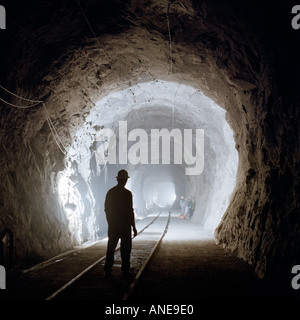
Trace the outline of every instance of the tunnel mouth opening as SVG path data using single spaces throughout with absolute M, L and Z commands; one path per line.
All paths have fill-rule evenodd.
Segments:
M 227 119 L 234 132 L 239 161 L 236 189 L 224 216 L 215 233 L 217 243 L 255 266 L 255 270 L 261 277 L 282 271 L 291 261 L 297 263 L 299 240 L 298 198 L 297 193 L 297 141 L 298 102 L 295 78 L 291 73 L 295 56 L 287 54 L 286 46 L 279 42 L 281 37 L 291 50 L 299 41 L 289 22 L 291 18 L 289 5 L 272 5 L 271 11 L 268 5 L 240 2 L 232 6 L 223 1 L 212 2 L 182 1 L 166 3 L 151 0 L 146 7 L 139 1 L 127 1 L 117 10 L 108 10 L 105 20 L 99 19 L 98 10 L 101 6 L 81 5 L 95 32 L 93 36 L 79 7 L 66 3 L 57 6 L 50 0 L 47 6 L 37 1 L 38 6 L 28 6 L 25 1 L 14 16 L 14 5 L 10 5 L 11 21 L 2 46 L 2 85 L 22 97 L 45 102 L 49 114 L 48 118 L 40 104 L 26 110 L 13 109 L 2 103 L 1 134 L 3 148 L 1 157 L 2 193 L 0 226 L 14 230 L 17 260 L 42 259 L 72 248 L 74 244 L 99 236 L 106 229 L 102 205 L 97 199 L 104 196 L 102 188 L 114 183 L 118 165 L 95 166 L 95 158 L 90 155 L 98 147 L 87 142 L 87 148 L 83 149 L 75 139 L 80 139 L 80 127 L 84 126 L 91 139 L 93 133 L 86 120 L 91 109 L 112 92 L 119 92 L 138 84 L 159 79 L 171 81 L 181 88 L 173 91 L 176 101 L 181 95 L 182 83 L 199 89 L 227 111 Z M 172 171 L 167 180 L 174 182 L 176 193 L 175 206 L 180 197 L 190 193 L 197 194 L 197 211 L 193 216 L 214 228 L 205 212 L 215 212 L 213 198 L 209 195 L 215 195 L 217 204 L 224 172 L 206 160 L 204 170 L 200 177 L 186 177 L 183 166 L 172 164 L 164 166 Z M 144 186 L 135 192 L 139 217 L 146 202 L 141 192 L 152 183 L 150 165 L 132 165 L 125 166 L 130 172 L 132 185 Z M 1 91 L 1 98 L 20 106 L 25 102 Z M 133 101 L 132 92 L 130 117 L 142 116 L 140 108 Z M 58 135 L 68 150 L 67 158 L 54 141 Z M 210 178 L 219 173 L 220 177 L 209 181 L 220 181 L 213 184 L 205 180 L 208 165 L 211 169 Z M 116 118 L 107 122 L 107 128 L 114 128 L 110 124 L 126 119 L 126 111 L 121 118 L 115 111 Z M 57 136 L 52 134 L 47 119 L 51 119 L 57 131 Z M 165 110 L 172 110 L 173 102 L 169 95 Z M 192 190 L 188 188 L 198 185 L 207 185 L 208 189 Z M 271 20 L 266 17 L 277 17 L 276 33 Z M 71 153 L 77 149 L 86 164 Z M 178 120 L 182 109 L 174 107 Z M 99 131 L 106 122 L 99 121 Z M 129 131 L 134 129 L 127 118 Z M 203 128 L 199 119 L 197 128 Z M 152 199 L 147 204 L 150 211 Z M 210 162 L 219 163 L 215 158 Z
M 132 191 L 136 217 L 140 219 L 160 209 L 180 211 L 179 202 L 181 196 L 192 199 L 195 206 L 192 221 L 200 223 L 203 228 L 213 232 L 224 214 L 235 186 L 238 161 L 238 154 L 236 149 L 232 131 L 225 118 L 226 112 L 199 90 L 181 83 L 162 80 L 156 80 L 147 82 L 142 82 L 119 91 L 113 91 L 98 101 L 72 139 L 72 144 L 65 158 L 65 169 L 56 174 L 60 206 L 68 222 L 69 231 L 77 243 L 95 240 L 106 234 L 107 225 L 103 209 L 105 194 L 109 188 L 116 184 L 117 171 L 124 168 L 129 172 L 130 177 L 126 187 Z M 163 134 L 154 140 L 152 133 Z M 185 143 L 190 146 L 185 148 Z

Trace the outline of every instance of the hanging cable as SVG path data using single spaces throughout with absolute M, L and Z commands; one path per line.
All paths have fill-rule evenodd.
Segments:
M 86 15 L 81 5 L 80 0 L 77 0 L 78 4 L 83 16 L 87 23 L 92 33 L 98 44 L 99 48 L 101 47 L 104 51 L 104 52 L 107 56 L 110 62 L 112 61 L 111 57 L 110 56 L 106 50 L 105 50 L 104 46 L 100 43 L 98 38 L 95 33 Z
M 67 150 L 60 137 L 56 130 L 48 112 L 46 106 L 43 101 L 37 100 L 33 100 L 22 97 L 12 92 L 0 85 L 0 88 L 15 97 L 21 100 L 23 100 L 32 103 L 32 104 L 26 106 L 22 106 L 14 104 L 11 103 L 1 98 L 0 97 L 0 101 L 1 101 L 6 104 L 15 108 L 21 109 L 25 109 L 34 107 L 40 104 L 44 107 L 46 116 L 46 119 L 49 126 L 51 132 L 57 145 L 63 154 L 67 155 Z
M 45 104 L 43 102 L 43 106 L 45 110 L 46 115 L 46 119 L 50 128 L 52 134 L 54 138 L 57 145 L 63 154 L 67 155 L 67 150 L 58 133 L 57 132 L 51 119 Z
M 34 104 L 41 103 L 44 101 L 34 100 L 28 99 L 15 94 L 15 93 L 12 92 L 0 85 L 0 88 L 10 94 L 14 96 L 19 99 L 34 103 Z
M 172 46 L 171 31 L 170 27 L 169 12 L 171 3 L 169 1 L 167 8 L 167 15 L 166 13 L 167 19 L 168 33 L 169 39 L 169 43 L 170 59 L 170 73 L 172 76 L 172 71 L 173 67 L 172 65 L 173 61 L 172 50 Z
M 43 101 L 35 100 L 28 99 L 15 94 L 15 93 L 12 92 L 0 85 L 0 88 L 8 93 L 21 100 L 23 100 L 32 103 L 32 104 L 24 106 L 25 105 L 19 105 L 13 104 L 9 102 L 2 98 L 0 98 L 0 102 L 1 101 L 6 104 L 13 107 L 21 109 L 25 109 L 29 108 L 34 107 L 42 103 L 43 103 Z
M 167 17 L 167 25 L 168 29 L 169 43 L 170 61 L 170 75 L 172 75 L 173 71 L 173 54 L 172 43 L 171 32 L 170 23 L 169 14 L 171 3 L 172 2 L 168 1 L 166 17 Z M 174 102 L 174 95 L 173 97 L 172 115 L 172 130 L 174 127 L 174 117 L 175 113 Z
M 38 102 L 34 104 L 25 106 L 16 105 L 9 102 L 1 98 L 0 97 L 0 101 L 1 101 L 6 104 L 13 107 L 21 109 L 25 109 L 34 107 L 40 104 L 42 102 Z

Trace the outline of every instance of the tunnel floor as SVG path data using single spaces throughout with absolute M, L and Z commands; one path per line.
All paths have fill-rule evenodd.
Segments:
M 202 229 L 200 225 L 191 221 L 178 219 L 179 214 L 173 213 L 168 230 L 161 244 L 154 254 L 141 277 L 138 285 L 131 296 L 131 300 L 151 301 L 155 300 L 176 301 L 200 301 L 205 300 L 269 299 L 299 299 L 299 294 L 290 288 L 290 283 L 271 283 L 266 280 L 259 279 L 255 274 L 252 266 L 228 252 L 216 244 L 212 234 Z
M 204 231 L 200 224 L 192 221 L 179 219 L 179 212 L 172 212 L 167 231 L 145 269 L 132 293 L 129 297 L 129 301 L 141 301 L 149 303 L 164 301 L 194 301 L 198 305 L 203 300 L 272 299 L 299 299 L 298 293 L 291 289 L 287 290 L 280 285 L 262 280 L 257 278 L 252 266 L 216 245 L 212 232 Z M 107 239 L 103 239 L 92 245 L 73 252 L 65 256 L 56 257 L 44 265 L 26 273 L 14 279 L 9 284 L 8 290 L 1 290 L 0 299 L 43 300 L 83 270 L 105 255 Z M 113 300 L 120 301 L 123 295 L 127 290 L 121 282 L 120 259 L 118 251 L 115 256 L 115 263 L 113 270 L 115 278 L 112 284 L 104 278 L 103 260 L 61 294 L 57 299 L 78 300 Z M 163 213 L 147 231 L 134 239 L 131 260 L 132 270 L 137 273 L 143 262 L 147 257 L 156 233 L 163 230 L 168 216 Z M 149 217 L 137 222 L 138 231 L 144 228 L 153 218 Z

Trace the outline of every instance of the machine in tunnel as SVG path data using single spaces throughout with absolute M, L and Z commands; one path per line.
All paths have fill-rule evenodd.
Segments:
M 225 111 L 199 91 L 190 86 L 177 83 L 157 80 L 152 82 L 141 83 L 118 92 L 112 92 L 98 102 L 72 140 L 72 144 L 65 159 L 65 169 L 57 174 L 57 185 L 61 206 L 69 222 L 69 230 L 79 242 L 96 239 L 105 232 L 106 223 L 103 208 L 105 193 L 114 185 L 117 171 L 121 168 L 126 168 L 131 178 L 127 186 L 133 193 L 136 218 L 141 218 L 160 208 L 178 209 L 180 196 L 191 198 L 196 205 L 193 220 L 202 224 L 204 228 L 214 230 L 224 213 L 235 185 L 238 158 L 232 131 L 225 119 Z

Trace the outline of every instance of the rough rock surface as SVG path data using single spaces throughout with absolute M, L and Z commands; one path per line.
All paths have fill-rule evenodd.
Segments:
M 260 277 L 279 273 L 297 262 L 300 247 L 299 192 L 299 103 L 296 80 L 292 76 L 298 69 L 293 48 L 299 35 L 289 35 L 290 22 L 287 15 L 280 12 L 291 12 L 288 4 L 272 5 L 272 20 L 269 16 L 269 7 L 255 1 L 247 4 L 236 1 L 191 1 L 170 2 L 154 0 L 144 1 L 85 1 L 81 8 L 68 1 L 57 3 L 36 1 L 35 6 L 21 4 L 14 19 L 18 21 L 8 32 L 1 51 L 1 84 L 21 96 L 44 101 L 51 118 L 64 145 L 70 146 L 74 135 L 98 100 L 110 92 L 121 90 L 138 83 L 160 79 L 189 85 L 202 91 L 227 111 L 227 120 L 233 130 L 239 157 L 237 184 L 229 206 L 215 234 L 218 243 L 254 265 Z M 68 231 L 68 222 L 62 214 L 57 195 L 56 173 L 64 169 L 64 155 L 56 145 L 45 117 L 45 108 L 41 105 L 28 109 L 15 109 L 1 104 L 0 135 L 2 149 L 0 158 L 1 172 L 0 229 L 7 227 L 14 229 L 18 258 L 39 258 L 52 255 L 74 245 L 76 241 Z M 25 103 L 1 91 L 1 96 L 18 105 Z M 93 35 L 85 20 L 82 10 L 88 18 L 97 37 Z M 171 32 L 171 47 L 169 41 L 168 18 Z M 7 11 L 12 10 L 11 4 L 7 4 Z

